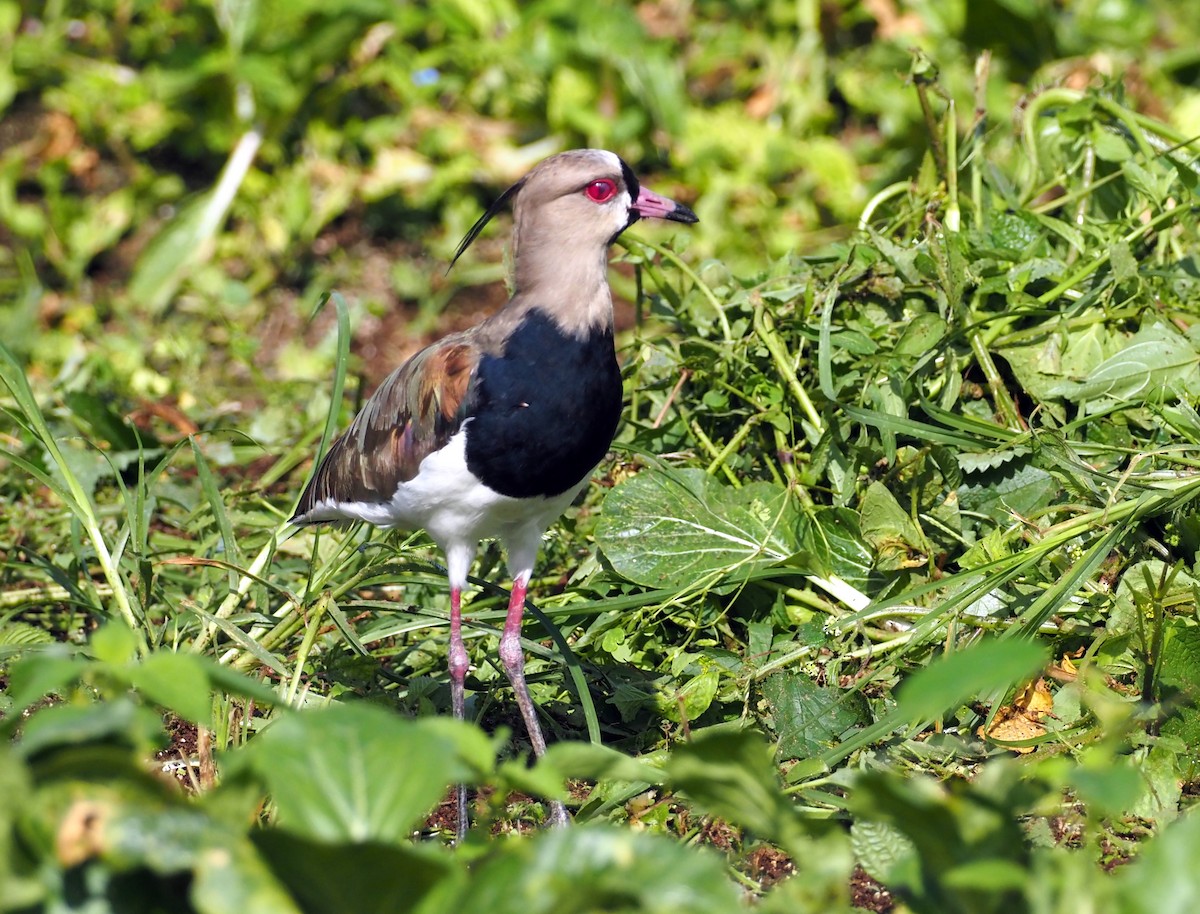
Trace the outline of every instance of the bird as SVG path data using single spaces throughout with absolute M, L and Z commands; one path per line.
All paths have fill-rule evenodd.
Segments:
M 526 682 L 520 636 L 528 585 L 544 533 L 580 493 L 613 441 L 622 410 L 622 380 L 614 346 L 613 306 L 607 275 L 609 247 L 640 217 L 689 224 L 699 222 L 691 208 L 642 187 L 629 165 L 612 151 L 578 148 L 548 157 L 502 193 L 467 232 L 451 259 L 451 268 L 499 211 L 512 203 L 512 295 L 498 312 L 469 329 L 447 335 L 411 357 L 385 379 L 320 462 L 303 491 L 290 522 L 296 525 L 362 521 L 384 528 L 424 529 L 444 554 L 450 593 L 448 669 L 453 717 L 463 721 L 468 660 L 462 634 L 462 594 L 480 541 L 495 538 L 503 545 L 512 586 L 498 652 L 537 758 L 545 754 L 545 741 Z M 466 790 L 458 784 L 456 840 L 464 840 L 467 829 Z M 562 804 L 551 800 L 547 816 L 554 826 L 570 821 Z

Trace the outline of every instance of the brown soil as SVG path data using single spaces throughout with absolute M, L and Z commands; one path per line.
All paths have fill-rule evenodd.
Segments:
M 851 878 L 851 886 L 852 902 L 854 907 L 882 914 L 895 910 L 896 903 L 893 897 L 884 886 L 874 880 L 860 868 L 857 868 Z

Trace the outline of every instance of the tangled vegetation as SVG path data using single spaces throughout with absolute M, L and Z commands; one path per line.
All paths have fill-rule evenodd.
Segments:
M 1198 232 L 1200 12 L 1165 1 L 826 2 L 394 3 L 65 1 L 40 7 L 0 0 L 0 499 L 0 911 L 850 911 L 1157 911 L 1195 898 L 1200 748 L 1200 236 Z M 493 651 L 505 605 L 499 552 L 484 551 L 470 608 L 472 725 L 450 722 L 445 656 L 448 603 L 427 538 L 362 529 L 297 533 L 285 524 L 315 454 L 375 381 L 434 334 L 471 322 L 501 298 L 501 231 L 447 275 L 447 255 L 495 191 L 549 152 L 583 144 L 615 149 L 701 216 L 694 233 L 627 232 L 613 268 L 628 405 L 613 453 L 545 546 L 526 635 L 531 687 L 554 745 L 531 767 Z M 449 847 L 445 795 L 456 781 L 473 785 L 475 825 L 463 846 Z M 543 797 L 566 799 L 577 825 L 541 830 Z

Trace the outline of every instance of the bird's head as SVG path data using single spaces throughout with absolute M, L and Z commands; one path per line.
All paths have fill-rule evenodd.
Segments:
M 455 252 L 455 260 L 467 249 L 494 215 L 512 199 L 514 210 L 514 258 L 536 256 L 541 252 L 556 258 L 585 257 L 592 251 L 600 253 L 639 218 L 656 218 L 691 224 L 699 220 L 689 208 L 643 188 L 630 168 L 619 156 L 606 150 L 582 149 L 561 153 L 543 161 L 499 197 L 468 232 Z

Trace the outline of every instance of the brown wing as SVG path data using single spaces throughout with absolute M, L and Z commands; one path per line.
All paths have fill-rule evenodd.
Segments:
M 414 478 L 423 459 L 449 442 L 470 413 L 475 372 L 481 353 L 470 334 L 454 334 L 419 352 L 387 378 L 365 405 L 344 434 L 334 443 L 306 487 L 292 521 L 305 524 L 305 516 L 323 501 L 384 503 L 389 502 L 400 484 Z

